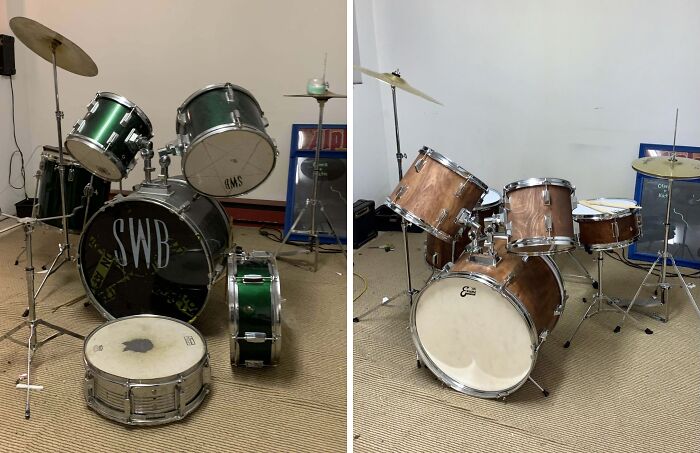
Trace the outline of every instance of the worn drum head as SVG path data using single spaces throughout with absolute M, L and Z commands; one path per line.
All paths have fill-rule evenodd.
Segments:
M 111 375 L 131 380 L 151 380 L 181 374 L 196 366 L 206 353 L 206 343 L 197 330 L 182 322 L 169 318 L 157 316 L 134 316 L 113 321 L 99 327 L 87 337 L 84 349 L 85 359 L 92 368 Z
M 187 180 L 197 192 L 216 197 L 226 197 L 239 195 L 249 192 L 264 182 L 272 171 L 275 165 L 277 151 L 270 139 L 256 130 L 240 127 L 231 127 L 227 126 L 208 133 L 193 143 L 186 152 L 183 158 L 183 172 Z
M 126 175 L 121 166 L 107 154 L 102 149 L 100 145 L 80 136 L 70 135 L 65 144 L 71 155 L 85 167 L 89 171 L 99 177 L 111 181 L 119 181 Z
M 414 342 L 423 361 L 439 379 L 458 391 L 476 396 L 491 398 L 507 395 L 524 383 L 534 366 L 533 347 L 535 335 L 527 316 L 516 302 L 496 291 L 491 284 L 479 276 L 474 279 L 454 274 L 435 281 L 423 290 L 413 308 L 411 323 Z
M 629 214 L 630 209 L 638 209 L 638 206 L 635 200 L 619 198 L 600 198 L 589 201 L 594 201 L 604 203 L 612 203 L 610 204 L 629 206 L 626 208 L 607 206 L 600 206 L 600 210 L 599 210 L 580 204 L 572 211 L 574 220 L 584 219 L 595 220 L 599 220 L 613 218 Z

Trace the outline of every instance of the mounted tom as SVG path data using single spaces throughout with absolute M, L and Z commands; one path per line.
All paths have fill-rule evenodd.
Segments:
M 128 172 L 133 168 L 138 150 L 131 147 L 127 144 L 127 138 L 131 135 L 138 135 L 147 139 L 153 138 L 153 129 L 150 121 L 143 111 L 135 104 L 122 96 L 108 92 L 98 92 L 95 97 L 87 107 L 88 113 L 75 124 L 71 132 L 66 139 L 65 144 L 71 155 L 93 174 L 108 181 L 119 181 L 127 176 Z
M 572 214 L 572 209 L 576 206 L 574 186 L 566 180 L 555 178 L 532 178 L 507 184 L 504 189 L 504 221 L 508 238 L 507 252 L 523 255 L 549 255 L 568 251 L 576 247 Z
M 422 147 L 418 156 L 387 200 L 386 205 L 412 223 L 419 226 L 435 237 L 444 241 L 456 240 L 465 229 L 463 219 L 470 217 L 475 207 L 479 205 L 488 189 L 483 182 L 441 154 L 427 147 Z
M 274 168 L 278 152 L 274 141 L 265 131 L 268 123 L 258 102 L 250 92 L 241 87 L 228 83 L 206 86 L 189 96 L 178 109 L 176 121 L 176 131 L 185 146 L 182 157 L 182 171 L 189 184 L 201 193 L 216 197 L 228 197 L 244 194 L 256 188 L 266 180 Z
M 250 254 L 244 253 L 230 254 L 228 260 L 228 292 L 230 336 L 230 359 L 233 366 L 257 367 L 278 365 L 281 347 L 281 299 L 279 276 L 274 256 L 268 252 L 254 251 Z

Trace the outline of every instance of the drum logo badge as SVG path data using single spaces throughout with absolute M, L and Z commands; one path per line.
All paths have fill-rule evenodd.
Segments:
M 134 267 L 139 268 L 140 252 L 143 248 L 145 267 L 150 269 L 152 253 L 151 249 L 153 244 L 156 249 L 156 268 L 160 269 L 168 266 L 170 254 L 169 237 L 167 226 L 163 221 L 156 219 L 136 219 L 136 223 L 133 218 L 128 218 L 128 223 L 122 218 L 117 218 L 113 224 L 113 234 L 119 248 L 114 252 L 116 260 L 122 267 L 127 267 L 127 254 L 123 243 L 119 235 L 124 233 L 125 228 L 125 224 L 128 224 L 129 241 L 133 257 Z M 152 223 L 156 241 L 152 243 L 151 228 Z
M 184 339 L 187 346 L 192 346 L 196 345 L 196 343 L 194 337 L 190 336 L 185 336 Z
M 225 178 L 224 183 L 225 186 L 227 190 L 231 190 L 235 188 L 237 188 L 243 185 L 243 180 L 242 176 L 233 176 L 235 177 Z
M 460 294 L 461 297 L 471 296 L 475 296 L 476 294 L 476 288 L 474 287 L 468 286 L 464 286 L 461 291 Z

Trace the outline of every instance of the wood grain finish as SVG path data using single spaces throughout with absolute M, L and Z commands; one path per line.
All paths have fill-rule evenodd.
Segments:
M 420 153 L 389 197 L 389 201 L 415 216 L 423 220 L 427 225 L 440 231 L 450 238 L 455 238 L 462 226 L 456 222 L 456 218 L 462 208 L 472 211 L 476 207 L 485 191 L 475 184 L 430 157 Z M 419 172 L 416 168 L 416 163 L 425 159 L 425 163 Z M 443 209 L 447 211 L 447 215 L 440 223 L 438 220 Z M 461 185 L 466 182 L 460 196 L 455 196 Z M 398 196 L 401 189 L 405 188 L 403 194 Z
M 638 222 L 638 214 L 631 212 L 628 215 L 616 218 L 596 220 L 581 218 L 575 220 L 579 225 L 579 242 L 585 246 L 594 246 L 619 243 L 636 239 L 640 234 Z M 620 234 L 615 235 L 616 231 Z
M 502 284 L 511 276 L 511 280 L 506 287 L 522 304 L 533 319 L 538 335 L 545 330 L 552 331 L 559 320 L 559 315 L 555 314 L 557 307 L 563 303 L 559 277 L 553 271 L 546 262 L 554 262 L 548 257 L 526 257 L 526 262 L 522 256 L 506 253 L 506 238 L 494 238 L 494 247 L 497 253 L 503 259 L 495 266 L 483 265 L 469 260 L 469 255 L 464 255 L 458 259 L 450 272 L 468 272 L 485 275 Z
M 543 196 L 545 185 L 540 185 L 515 189 L 506 192 L 506 222 L 510 224 L 511 233 L 509 239 L 509 245 L 519 240 L 557 236 L 570 238 L 573 244 L 575 238 L 574 233 L 571 197 L 572 191 L 567 187 L 547 184 L 546 187 L 550 195 L 550 204 L 546 205 Z M 547 246 L 534 246 L 530 247 L 518 247 L 518 251 L 546 252 L 551 247 Z M 547 230 L 545 220 L 546 215 L 551 217 L 552 225 L 551 232 Z M 570 246 L 563 249 L 574 248 Z

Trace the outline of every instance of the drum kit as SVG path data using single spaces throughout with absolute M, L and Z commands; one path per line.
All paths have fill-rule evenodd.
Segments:
M 274 140 L 265 132 L 268 123 L 257 100 L 247 89 L 228 83 L 207 86 L 187 97 L 175 113 L 176 139 L 161 149 L 153 151 L 153 126 L 139 105 L 116 93 L 98 92 L 87 106 L 87 111 L 63 141 L 57 79 L 57 66 L 78 75 L 95 76 L 98 67 L 82 49 L 63 36 L 31 19 L 17 16 L 9 21 L 12 31 L 29 49 L 53 64 L 58 138 L 58 151 L 44 151 L 37 177 L 37 200 L 31 217 L 6 216 L 18 222 L 0 233 L 24 227 L 28 309 L 25 321 L 0 337 L 27 347 L 27 372 L 16 385 L 26 391 L 25 417 L 30 419 L 30 391 L 44 388 L 31 382 L 31 366 L 34 353 L 43 344 L 63 334 L 84 340 L 85 394 L 87 405 L 106 418 L 129 425 L 161 424 L 179 420 L 197 408 L 209 392 L 209 357 L 205 338 L 190 324 L 201 314 L 211 296 L 212 285 L 226 275 L 231 366 L 258 367 L 278 365 L 281 347 L 281 309 L 280 280 L 275 257 L 267 252 L 248 252 L 230 243 L 231 229 L 229 219 L 217 197 L 230 197 L 248 193 L 264 182 L 274 169 L 278 153 Z M 86 337 L 36 317 L 36 300 L 46 280 L 65 262 L 72 260 L 68 232 L 80 234 L 76 264 L 89 301 L 107 321 Z M 37 222 L 64 229 L 64 241 L 37 291 L 34 287 L 35 272 L 32 261 L 32 233 Z M 123 180 L 133 168 L 139 155 L 144 159 L 144 180 L 130 194 L 109 199 L 110 183 Z M 181 155 L 182 177 L 168 175 L 172 155 Z M 30 329 L 28 342 L 20 342 L 11 336 L 25 325 Z M 56 331 L 45 340 L 37 340 L 37 328 L 41 325 Z M 157 179 L 151 176 L 156 153 L 161 170 Z
M 433 149 L 424 146 L 406 173 L 402 173 L 397 121 L 396 130 L 400 181 L 384 203 L 401 217 L 405 244 L 406 222 L 417 225 L 427 232 L 425 260 L 434 272 L 420 291 L 412 289 L 406 245 L 406 266 L 409 288 L 407 292 L 411 306 L 409 326 L 416 351 L 418 368 L 425 365 L 441 382 L 460 392 L 477 397 L 504 399 L 529 380 L 547 396 L 548 392 L 532 378 L 538 352 L 563 313 L 568 296 L 554 256 L 567 253 L 580 265 L 571 253 L 577 246 L 598 254 L 598 281 L 588 277 L 597 291 L 593 301 L 564 347 L 568 347 L 583 321 L 602 311 L 618 311 L 624 320 L 628 315 L 640 291 L 625 310 L 618 301 L 602 293 L 602 261 L 604 252 L 625 247 L 636 241 L 641 233 L 640 206 L 633 200 L 610 198 L 576 201 L 574 186 L 567 180 L 556 178 L 530 178 L 506 184 L 501 191 L 490 188 L 472 173 Z M 669 179 L 700 177 L 700 162 L 673 157 L 640 159 L 633 164 L 634 170 Z M 360 71 L 392 86 L 395 101 L 395 87 L 411 87 L 407 91 L 433 101 L 400 78 L 398 73 L 378 73 L 358 67 Z M 663 257 L 670 259 L 690 299 L 695 303 L 690 292 L 667 249 L 667 240 L 663 250 L 643 281 L 643 286 L 656 265 Z M 355 322 L 399 296 L 393 296 L 354 318 Z M 658 286 L 665 294 L 669 286 L 665 281 L 665 259 Z M 666 239 L 670 226 L 666 217 Z

